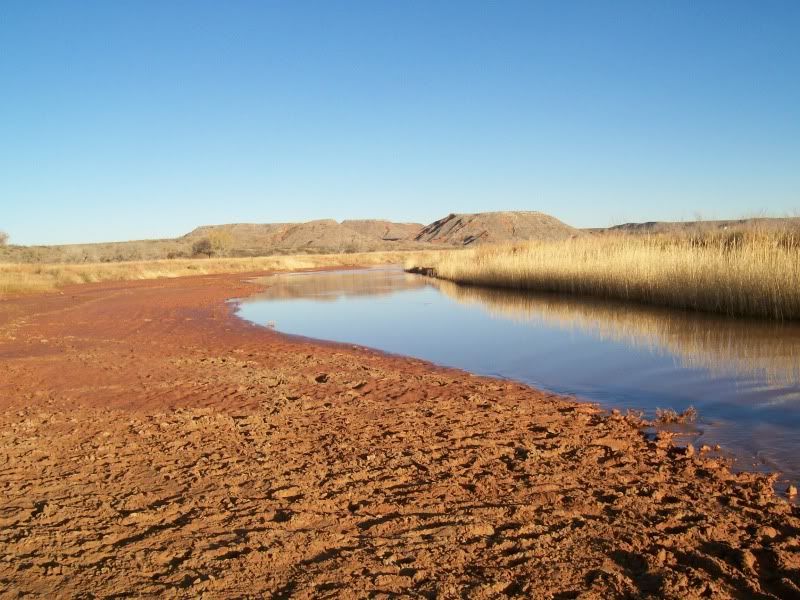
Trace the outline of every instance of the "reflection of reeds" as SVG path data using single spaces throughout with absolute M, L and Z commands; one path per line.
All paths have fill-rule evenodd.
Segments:
M 399 270 L 371 269 L 369 270 L 337 271 L 314 273 L 284 274 L 266 277 L 258 281 L 267 287 L 263 292 L 248 298 L 244 302 L 270 300 L 281 300 L 301 298 L 311 298 L 322 301 L 333 301 L 340 297 L 384 295 L 408 289 L 418 289 L 426 286 L 428 282 L 421 278 L 406 274 Z
M 632 236 L 626 235 L 584 236 L 557 242 L 540 241 L 517 244 L 487 245 L 461 251 L 447 252 L 409 261 L 408 266 L 433 267 L 438 277 L 456 282 L 487 286 L 580 294 L 740 316 L 758 316 L 781 320 L 800 319 L 800 233 L 795 229 L 770 228 L 761 230 L 750 228 L 733 231 L 716 231 L 687 235 Z
M 593 333 L 603 338 L 674 355 L 686 366 L 729 372 L 734 371 L 763 377 L 772 384 L 797 385 L 800 381 L 800 325 L 759 320 L 730 318 L 716 315 L 646 306 L 599 299 L 458 285 L 444 280 L 428 280 L 435 283 L 444 294 L 462 303 L 476 304 L 486 308 L 491 314 L 521 321 L 532 321 L 567 329 L 577 329 Z

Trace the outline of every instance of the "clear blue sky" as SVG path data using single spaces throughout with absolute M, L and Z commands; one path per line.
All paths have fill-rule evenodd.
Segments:
M 451 212 L 518 209 L 543 210 L 575 226 L 602 226 L 621 221 L 735 217 L 763 213 L 779 215 L 800 211 L 800 1 L 751 1 L 514 2 L 368 1 L 82 1 L 4 0 L 0 5 L 0 226 L 17 243 L 56 243 L 175 236 L 202 224 L 368 217 L 427 222 Z

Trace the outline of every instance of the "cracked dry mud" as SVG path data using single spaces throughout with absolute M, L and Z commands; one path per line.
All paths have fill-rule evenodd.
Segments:
M 237 320 L 224 299 L 252 293 L 256 288 L 235 275 L 78 286 L 50 295 L 0 301 L 0 597 L 236 597 L 611 598 L 615 597 L 716 598 L 800 598 L 800 511 L 773 493 L 770 479 L 754 474 L 734 474 L 717 458 L 683 452 L 668 440 L 648 441 L 634 420 L 522 386 L 357 348 L 290 338 Z

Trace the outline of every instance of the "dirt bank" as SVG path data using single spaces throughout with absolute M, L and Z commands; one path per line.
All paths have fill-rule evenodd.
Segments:
M 89 285 L 65 289 L 63 294 L 0 301 L 0 597 L 31 593 L 45 596 L 338 597 L 549 597 L 800 598 L 800 511 L 774 495 L 768 479 L 750 474 L 732 475 L 721 462 L 646 439 L 627 419 L 515 384 L 483 378 L 360 349 L 291 339 L 237 320 L 224 300 L 256 291 L 238 275 Z

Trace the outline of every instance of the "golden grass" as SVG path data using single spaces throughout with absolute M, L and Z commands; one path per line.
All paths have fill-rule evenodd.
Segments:
M 207 274 L 270 271 L 283 271 L 344 266 L 364 266 L 394 263 L 402 263 L 410 258 L 410 252 L 394 251 L 345 254 L 280 256 L 251 258 L 225 258 L 162 260 L 108 263 L 74 264 L 34 264 L 0 263 L 0 297 L 18 294 L 50 291 L 66 285 L 107 281 L 150 279 Z
M 437 277 L 458 283 L 494 287 L 578 294 L 738 316 L 755 316 L 781 320 L 800 319 L 800 236 L 795 230 L 745 230 L 713 232 L 689 236 L 675 235 L 641 236 L 624 235 L 584 236 L 563 241 L 497 245 L 411 257 L 405 267 L 432 267 Z

